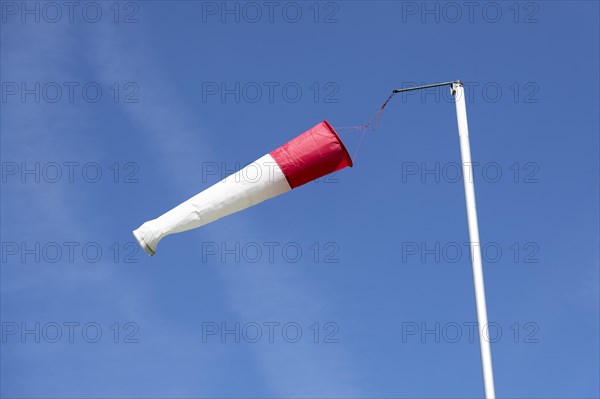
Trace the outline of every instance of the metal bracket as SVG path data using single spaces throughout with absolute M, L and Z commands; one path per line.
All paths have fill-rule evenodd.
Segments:
M 456 81 L 452 81 L 441 83 L 426 85 L 418 86 L 407 88 L 393 90 L 393 94 L 397 93 L 424 89 L 436 87 L 446 86 L 456 84 L 462 84 L 459 79 Z
M 463 85 L 461 81 L 459 80 L 456 81 L 451 83 L 451 93 L 453 96 L 456 95 L 457 90 L 455 89 L 458 87 L 462 87 Z
M 455 94 L 454 85 L 462 85 L 461 80 L 455 80 L 457 81 L 452 81 L 434 84 L 418 86 L 400 89 L 394 89 L 380 108 L 380 110 L 383 110 L 387 104 L 394 95 L 398 93 L 411 91 L 431 88 L 436 87 L 447 86 L 451 86 L 451 90 L 453 95 Z

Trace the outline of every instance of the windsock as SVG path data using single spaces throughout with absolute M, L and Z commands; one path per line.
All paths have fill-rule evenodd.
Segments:
M 352 165 L 351 157 L 334 129 L 327 121 L 323 121 L 285 144 L 260 158 L 234 174 L 229 176 L 174 208 L 156 219 L 146 222 L 132 233 L 142 248 L 151 256 L 155 253 L 158 243 L 163 237 L 199 227 L 277 196 L 319 178 Z

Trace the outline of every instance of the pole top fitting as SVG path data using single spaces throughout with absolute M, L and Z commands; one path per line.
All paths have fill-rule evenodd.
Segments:
M 455 80 L 457 81 L 451 82 L 451 89 L 450 87 L 451 93 L 452 95 L 456 95 L 457 88 L 463 86 L 462 82 L 459 80 Z

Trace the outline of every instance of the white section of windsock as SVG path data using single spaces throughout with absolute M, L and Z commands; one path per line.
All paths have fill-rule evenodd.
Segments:
M 174 208 L 156 219 L 146 222 L 132 233 L 140 245 L 150 256 L 154 255 L 159 241 L 168 235 L 200 227 L 230 214 L 237 212 L 291 190 L 289 183 L 278 165 L 271 156 L 267 154 L 234 174 L 229 176 Z

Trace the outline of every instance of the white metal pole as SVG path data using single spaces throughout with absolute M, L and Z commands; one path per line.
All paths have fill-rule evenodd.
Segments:
M 474 284 L 478 322 L 481 357 L 483 372 L 485 395 L 486 399 L 495 399 L 495 393 L 492 364 L 485 294 L 480 245 L 474 186 L 474 178 L 471 157 L 467 119 L 464 90 L 462 83 L 458 82 L 452 84 L 452 93 L 455 98 L 459 135 L 467 213 Z

